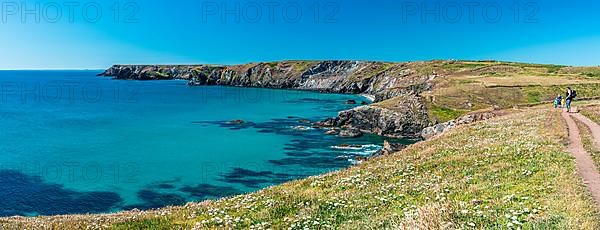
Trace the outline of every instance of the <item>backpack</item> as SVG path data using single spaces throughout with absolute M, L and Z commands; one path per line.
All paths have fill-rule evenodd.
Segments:
M 571 93 L 571 98 L 576 98 L 577 96 L 577 92 L 574 90 L 572 90 Z

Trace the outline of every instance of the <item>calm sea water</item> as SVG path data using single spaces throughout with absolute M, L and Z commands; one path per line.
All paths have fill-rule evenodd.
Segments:
M 351 108 L 345 101 L 351 99 L 361 101 L 366 99 L 353 95 L 340 95 L 284 90 L 225 87 L 187 87 L 185 81 L 121 81 L 94 76 L 100 71 L 0 71 L 0 197 L 0 216 L 112 212 L 132 208 L 144 209 L 161 207 L 249 192 L 272 185 L 349 166 L 356 156 L 369 154 L 379 149 L 383 139 L 373 136 L 366 136 L 356 139 L 346 139 L 322 134 L 323 130 L 311 129 L 305 120 L 316 121 L 336 115 L 338 111 Z M 228 121 L 240 119 L 246 122 L 234 125 Z M 339 147 L 343 144 L 361 145 L 350 147 Z

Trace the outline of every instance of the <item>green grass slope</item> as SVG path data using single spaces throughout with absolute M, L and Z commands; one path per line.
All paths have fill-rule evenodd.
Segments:
M 586 105 L 582 108 L 581 109 L 581 113 L 587 117 L 600 124 L 600 103 L 593 103 Z

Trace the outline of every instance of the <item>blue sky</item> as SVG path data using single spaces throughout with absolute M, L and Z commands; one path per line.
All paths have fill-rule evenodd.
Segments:
M 248 62 L 309 59 L 314 60 L 335 59 L 402 61 L 441 59 L 487 59 L 575 65 L 600 65 L 600 6 L 597 1 L 478 1 L 478 6 L 468 7 L 474 1 L 440 1 L 366 0 L 234 1 L 230 0 L 192 1 L 175 0 L 171 1 L 80 1 L 78 6 L 64 5 L 75 0 L 59 1 L 28 1 L 3 2 L 0 17 L 0 69 L 18 69 L 105 68 L 113 64 L 235 64 Z M 97 17 L 97 9 L 102 10 L 102 15 Z M 226 9 L 233 13 L 223 15 Z

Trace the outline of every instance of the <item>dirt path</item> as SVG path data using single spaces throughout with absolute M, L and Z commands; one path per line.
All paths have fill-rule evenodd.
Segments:
M 600 210 L 600 174 L 599 174 L 592 158 L 588 152 L 584 149 L 579 130 L 575 122 L 572 117 L 579 118 L 580 114 L 575 114 L 563 112 L 562 115 L 568 126 L 569 138 L 570 142 L 569 149 L 571 153 L 575 158 L 578 171 L 596 203 L 597 206 Z M 594 138 L 598 144 L 599 136 L 594 135 Z M 596 130 L 596 134 L 600 134 L 600 130 Z M 594 128 L 590 126 L 590 124 L 585 124 L 592 129 Z
M 596 123 L 588 118 L 578 113 L 574 114 L 570 115 L 577 120 L 578 120 L 586 125 L 591 131 L 594 141 L 595 145 L 597 149 L 600 149 L 600 125 Z

